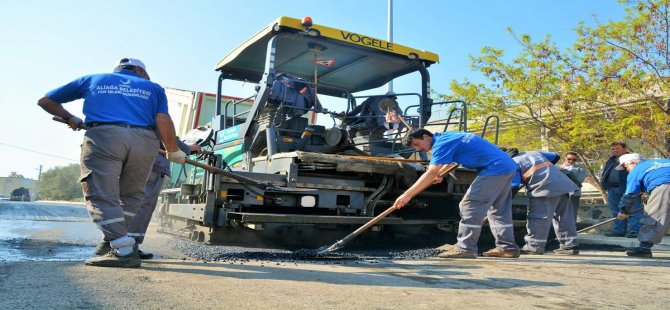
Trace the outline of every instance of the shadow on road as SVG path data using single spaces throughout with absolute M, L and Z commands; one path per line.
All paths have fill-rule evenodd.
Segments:
M 280 267 L 281 263 L 275 263 L 275 266 L 261 265 L 210 263 L 205 264 L 201 263 L 156 261 L 144 263 L 142 268 L 159 272 L 173 272 L 221 277 L 231 277 L 239 279 L 250 279 L 296 281 L 302 282 L 307 281 L 332 284 L 391 287 L 416 287 L 467 289 L 504 289 L 537 286 L 562 286 L 560 282 L 536 281 L 508 278 L 474 278 L 465 270 L 482 267 L 452 265 L 424 265 L 420 267 L 413 265 L 396 264 L 370 265 L 363 263 L 354 265 L 350 264 L 334 267 L 330 265 L 329 269 L 337 268 L 337 271 L 324 271 L 323 265 L 306 267 L 302 269 Z

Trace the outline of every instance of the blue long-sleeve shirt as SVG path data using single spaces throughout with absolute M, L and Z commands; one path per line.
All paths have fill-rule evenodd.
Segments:
M 625 193 L 622 198 L 619 207 L 622 213 L 627 213 L 630 211 L 630 207 L 640 198 L 640 193 L 645 192 L 650 193 L 657 187 L 663 184 L 670 183 L 670 159 L 651 159 L 649 160 L 642 160 L 631 170 L 627 177 Z

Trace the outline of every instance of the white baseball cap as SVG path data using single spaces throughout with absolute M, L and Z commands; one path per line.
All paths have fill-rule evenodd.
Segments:
M 643 159 L 640 155 L 640 154 L 635 153 L 632 153 L 628 154 L 624 154 L 619 157 L 619 165 L 614 169 L 619 170 L 625 170 L 624 165 L 633 161 L 639 161 Z
M 138 59 L 130 58 L 124 58 L 120 60 L 117 66 L 136 66 L 141 68 L 146 71 L 146 68 L 143 62 Z

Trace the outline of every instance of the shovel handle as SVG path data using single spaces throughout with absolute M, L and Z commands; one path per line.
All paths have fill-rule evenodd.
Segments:
M 68 122 L 64 119 L 61 117 L 57 116 L 53 116 L 52 119 L 53 120 L 61 123 L 68 124 Z M 79 129 L 83 129 L 84 130 L 88 129 L 88 128 L 85 124 L 81 123 L 78 126 Z
M 197 167 L 202 168 L 212 173 L 219 174 L 223 175 L 238 181 L 245 184 L 249 184 L 261 187 L 262 188 L 266 188 L 269 184 L 265 184 L 253 179 L 243 176 L 221 169 L 186 158 L 184 162 Z M 53 120 L 61 123 L 68 124 L 66 120 L 62 118 L 57 116 L 52 117 Z M 89 129 L 85 124 L 79 124 L 78 128 L 83 129 Z M 159 150 L 159 153 L 164 156 L 167 156 L 167 152 L 163 150 Z
M 337 242 L 338 244 L 343 245 L 372 226 L 374 225 L 387 216 L 396 210 L 397 209 L 392 207 L 387 209 L 383 212 L 376 216 L 372 219 L 345 237 L 341 240 Z
M 342 245 L 346 243 L 361 233 L 377 223 L 388 215 L 397 209 L 394 207 L 390 207 L 383 212 L 376 216 L 372 219 L 338 242 L 338 244 Z M 452 163 L 449 167 L 440 172 L 439 176 L 442 177 L 446 175 L 450 172 L 457 168 L 460 165 L 456 163 Z
M 242 183 L 247 184 L 264 187 L 266 184 L 260 182 L 256 180 L 237 174 L 228 171 L 209 165 L 193 160 L 186 158 L 185 161 L 187 164 L 202 168 L 212 173 L 216 174 L 220 174 L 238 181 Z M 167 156 L 167 152 L 163 150 L 159 150 L 159 153 L 164 156 Z
M 446 166 L 441 169 L 438 175 L 438 177 L 443 177 L 445 176 L 457 168 L 460 165 L 457 163 L 452 163 Z
M 608 219 L 599 223 L 592 225 L 577 231 L 575 232 L 578 233 L 585 232 L 596 227 L 598 227 L 611 222 L 617 220 L 617 217 L 613 217 L 613 218 Z M 630 214 L 636 213 L 644 209 L 644 207 L 641 207 L 630 212 Z
M 400 114 L 397 114 L 398 119 L 401 121 L 406 128 L 410 129 L 412 128 Z

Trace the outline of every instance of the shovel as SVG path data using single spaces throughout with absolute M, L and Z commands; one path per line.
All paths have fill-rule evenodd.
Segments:
M 614 217 L 609 219 L 593 225 L 577 231 L 576 233 L 580 233 L 585 232 L 596 227 L 598 227 L 614 221 L 617 220 L 617 217 Z M 638 212 L 644 209 L 644 207 L 642 207 L 631 211 L 629 214 L 633 214 Z
M 316 255 L 322 255 L 334 251 L 343 247 L 347 243 L 354 238 L 369 228 L 374 225 L 397 209 L 395 207 L 391 207 L 386 210 L 372 219 L 356 230 L 342 239 L 333 244 L 329 246 L 325 246 L 321 247 L 316 250 Z M 443 177 L 455 169 L 460 165 L 456 163 L 452 163 L 441 170 L 438 175 L 439 177 Z
M 252 185 L 257 187 L 266 191 L 283 192 L 308 192 L 317 190 L 313 189 L 296 188 L 276 186 L 270 183 L 266 183 L 231 172 L 212 166 L 186 158 L 185 163 L 202 168 L 214 174 L 220 174 L 235 180 L 243 184 Z M 51 119 L 55 121 L 67 124 L 67 121 L 60 117 L 55 116 Z M 89 128 L 84 124 L 79 124 L 78 128 L 85 130 Z M 159 153 L 164 156 L 167 154 L 165 150 L 159 150 Z
M 228 171 L 209 165 L 196 161 L 186 158 L 185 163 L 204 169 L 212 173 L 217 174 L 223 175 L 230 178 L 235 180 L 243 184 L 252 185 L 262 189 L 266 191 L 285 192 L 307 192 L 316 191 L 316 189 L 297 188 L 291 187 L 283 187 L 274 185 L 268 182 L 268 183 L 261 182 L 257 180 Z M 159 153 L 164 156 L 166 156 L 167 152 L 163 150 L 159 150 Z

